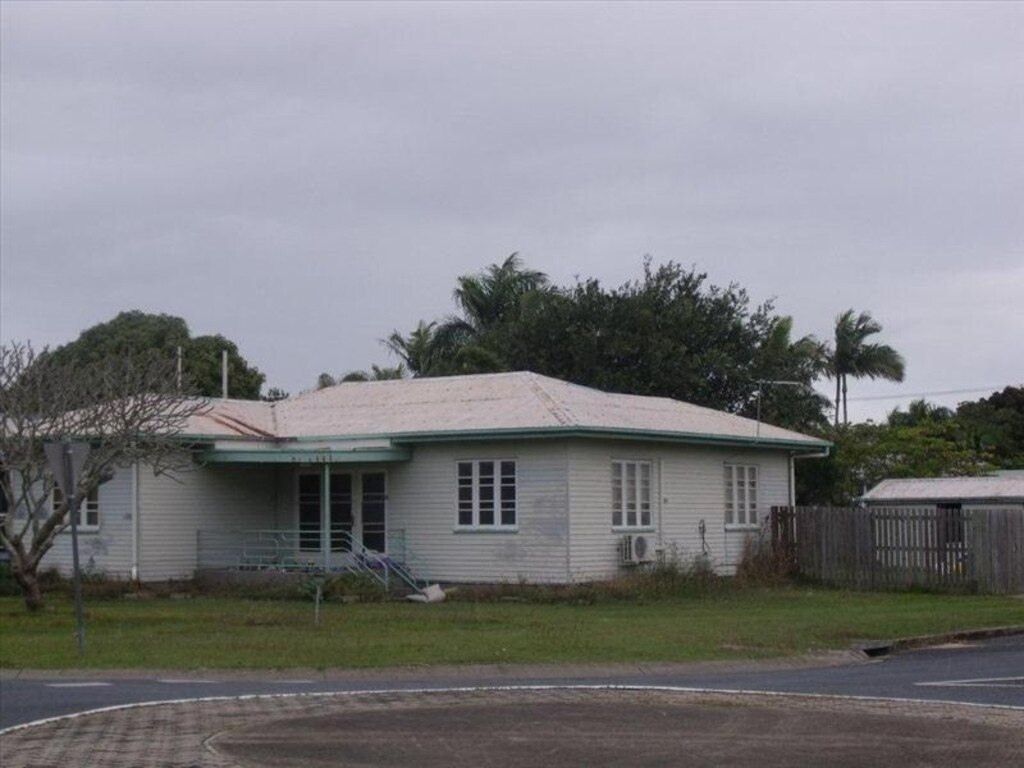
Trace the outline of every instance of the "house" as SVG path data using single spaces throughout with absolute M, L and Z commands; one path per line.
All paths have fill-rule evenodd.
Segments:
M 900 507 L 904 506 L 929 507 L 953 510 L 977 508 L 1018 508 L 1024 510 L 1024 470 L 1001 470 L 986 476 L 885 479 L 858 499 L 864 504 L 871 507 Z
M 380 553 L 426 578 L 446 582 L 567 582 L 612 577 L 625 565 L 662 555 L 690 558 L 704 553 L 722 573 L 734 568 L 746 537 L 757 531 L 769 507 L 793 502 L 795 460 L 828 454 L 828 442 L 741 417 L 669 399 L 608 393 L 525 372 L 441 378 L 345 383 L 274 403 L 220 400 L 190 421 L 182 437 L 195 453 L 195 469 L 174 476 L 156 475 L 145 466 L 126 467 L 101 487 L 80 511 L 82 562 L 99 571 L 150 581 L 191 577 L 198 570 L 224 568 L 339 568 L 366 561 L 362 555 Z M 67 569 L 70 559 L 70 537 L 62 534 L 43 564 Z

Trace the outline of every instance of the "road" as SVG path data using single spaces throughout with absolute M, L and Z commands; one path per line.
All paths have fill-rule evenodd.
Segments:
M 231 675 L 184 673 L 158 676 L 91 673 L 80 677 L 18 675 L 8 671 L 0 682 L 0 728 L 95 709 L 135 703 L 249 695 L 464 688 L 499 686 L 651 686 L 721 691 L 768 692 L 956 702 L 1024 708 L 1024 635 L 903 652 L 873 660 L 821 666 L 806 665 L 730 668 L 706 665 L 639 668 L 632 672 L 618 668 L 613 672 L 594 670 L 564 674 L 552 669 L 541 673 L 527 669 L 413 670 L 374 673 L 360 678 L 324 679 L 314 676 L 266 679 L 239 679 Z

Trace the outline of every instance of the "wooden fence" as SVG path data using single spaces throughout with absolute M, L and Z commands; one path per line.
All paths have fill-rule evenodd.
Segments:
M 869 589 L 905 588 L 912 586 L 974 590 L 987 593 L 1024 594 L 1024 513 L 1019 509 L 947 509 L 932 507 L 857 508 L 773 507 L 770 520 L 771 542 L 777 555 L 784 558 L 792 573 L 831 584 Z

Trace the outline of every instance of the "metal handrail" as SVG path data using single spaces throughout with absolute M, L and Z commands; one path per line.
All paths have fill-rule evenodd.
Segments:
M 401 542 L 402 553 L 399 558 L 367 547 L 351 531 L 340 527 L 334 527 L 328 531 L 292 529 L 250 529 L 233 533 L 223 532 L 200 532 L 198 540 L 199 560 L 208 567 L 223 567 L 245 569 L 275 569 L 284 571 L 329 572 L 339 570 L 367 575 L 389 589 L 394 579 L 416 591 L 420 591 L 427 581 L 416 576 L 408 563 L 408 553 L 404 543 L 404 530 L 400 536 L 389 536 L 389 547 L 397 540 Z M 323 547 L 323 536 L 328 536 L 326 553 Z

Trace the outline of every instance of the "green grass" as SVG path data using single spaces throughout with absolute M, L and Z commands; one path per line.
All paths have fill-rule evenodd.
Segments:
M 87 603 L 87 656 L 83 662 L 76 657 L 71 603 L 65 598 L 53 598 L 44 613 L 26 614 L 19 599 L 0 597 L 0 666 L 7 668 L 312 668 L 481 663 L 597 663 L 673 661 L 769 657 L 848 647 L 855 640 L 888 638 L 1008 624 L 1024 624 L 1024 601 L 1016 598 L 922 594 L 870 594 L 806 588 L 737 589 L 709 596 L 656 600 L 643 604 L 618 602 L 589 605 L 473 603 L 419 605 L 399 603 L 324 605 L 322 626 L 312 626 L 312 603 L 209 598 L 140 601 L 94 600 Z

